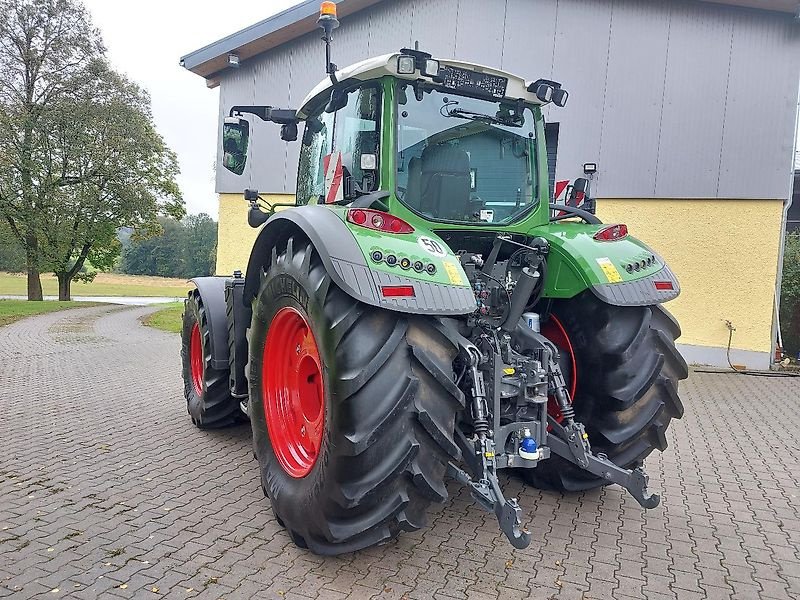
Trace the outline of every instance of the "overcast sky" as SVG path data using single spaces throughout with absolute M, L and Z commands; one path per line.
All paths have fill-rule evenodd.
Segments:
M 104 0 L 84 0 L 96 26 L 100 29 L 111 61 L 115 67 L 148 90 L 151 96 L 156 125 L 168 144 L 178 154 L 181 170 L 179 181 L 189 213 L 206 212 L 217 218 L 217 199 L 214 192 L 213 169 L 217 139 L 218 89 L 208 90 L 204 79 L 180 67 L 179 57 L 296 4 L 300 0 L 244 0 L 223 2 L 206 0 L 143 0 L 133 3 Z M 263 102 L 268 105 L 269 99 L 264 97 Z

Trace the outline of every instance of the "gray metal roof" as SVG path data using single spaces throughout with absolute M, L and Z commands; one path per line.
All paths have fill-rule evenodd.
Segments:
M 300 3 L 237 32 L 181 57 L 180 64 L 187 69 L 208 79 L 210 85 L 216 85 L 214 78 L 215 74 L 228 67 L 227 58 L 230 53 L 235 53 L 244 60 L 315 30 L 320 4 L 320 0 L 305 0 Z M 381 0 L 335 0 L 340 18 L 346 17 Z
M 216 74 L 228 67 L 227 57 L 231 53 L 236 53 L 242 61 L 315 30 L 320 0 L 304 0 L 303 2 L 186 55 L 181 58 L 180 64 L 187 69 L 207 79 L 209 86 L 216 86 Z M 780 12 L 795 13 L 800 9 L 800 0 L 699 0 L 705 2 Z M 334 0 L 337 5 L 339 17 L 342 18 L 375 4 L 383 0 Z

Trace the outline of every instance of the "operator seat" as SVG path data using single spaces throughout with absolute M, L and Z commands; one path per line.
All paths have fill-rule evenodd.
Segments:
M 468 220 L 471 188 L 469 158 L 466 152 L 457 147 L 447 144 L 437 144 L 425 148 L 421 156 L 420 196 L 419 203 L 420 212 L 442 219 L 453 220 Z

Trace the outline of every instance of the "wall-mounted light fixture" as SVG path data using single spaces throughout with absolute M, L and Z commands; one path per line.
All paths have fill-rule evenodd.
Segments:
M 227 58 L 228 62 L 228 65 L 232 67 L 237 68 L 240 66 L 240 62 L 239 55 L 235 53 L 229 53 Z

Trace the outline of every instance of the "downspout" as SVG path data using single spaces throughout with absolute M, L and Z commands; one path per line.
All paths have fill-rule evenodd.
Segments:
M 797 109 L 795 123 L 795 132 L 792 159 L 792 165 L 790 177 L 789 192 L 785 201 L 781 223 L 778 264 L 775 293 L 773 328 L 774 328 L 771 345 L 770 366 L 774 363 L 776 352 L 776 344 L 780 344 L 782 349 L 782 337 L 780 327 L 780 304 L 782 285 L 783 268 L 785 255 L 786 236 L 788 223 L 788 214 L 793 202 L 793 197 L 795 177 L 795 166 L 798 149 L 798 140 L 800 136 L 800 83 L 798 89 Z

